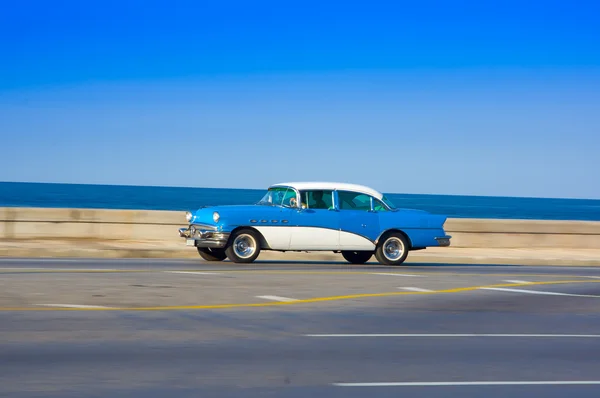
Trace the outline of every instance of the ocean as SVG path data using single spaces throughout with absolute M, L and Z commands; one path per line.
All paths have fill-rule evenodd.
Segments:
M 251 204 L 263 197 L 265 189 L 236 189 L 100 185 L 0 182 L 0 207 L 85 208 L 167 210 L 183 211 L 192 210 L 205 205 Z M 549 220 L 571 220 L 600 221 L 600 200 L 503 197 L 428 195 L 385 193 L 397 207 L 420 209 L 454 218 L 530 219 Z

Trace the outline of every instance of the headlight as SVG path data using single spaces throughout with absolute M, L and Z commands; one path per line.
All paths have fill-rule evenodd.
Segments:
M 189 223 L 192 219 L 192 213 L 188 211 L 187 213 L 186 211 L 186 219 Z
M 214 212 L 213 214 L 213 218 L 214 222 L 218 222 L 220 218 L 220 216 L 218 212 Z

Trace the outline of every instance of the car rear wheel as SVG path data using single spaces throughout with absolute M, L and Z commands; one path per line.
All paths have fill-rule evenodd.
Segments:
M 198 247 L 197 249 L 199 254 L 204 260 L 209 261 L 221 261 L 226 260 L 227 256 L 224 249 L 216 248 L 206 248 Z
M 374 252 L 364 251 L 342 251 L 341 253 L 344 258 L 349 262 L 353 264 L 363 264 L 367 262 L 372 256 Z
M 398 232 L 392 232 L 381 239 L 378 244 L 375 253 L 376 258 L 381 264 L 388 265 L 399 265 L 403 263 L 408 256 L 409 248 L 408 242 L 405 236 Z
M 228 258 L 235 263 L 249 263 L 254 261 L 258 256 L 260 252 L 259 236 L 257 232 L 251 229 L 243 229 L 236 232 L 231 236 L 230 241 L 225 251 Z

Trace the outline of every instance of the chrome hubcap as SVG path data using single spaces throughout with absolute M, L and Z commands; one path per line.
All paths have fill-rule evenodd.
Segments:
M 249 235 L 240 235 L 235 238 L 233 245 L 234 253 L 241 258 L 247 258 L 252 256 L 256 250 L 256 243 L 253 237 Z
M 396 237 L 392 237 L 387 240 L 384 245 L 383 249 L 383 253 L 386 258 L 391 261 L 395 261 L 402 257 L 404 250 L 404 246 L 402 241 Z

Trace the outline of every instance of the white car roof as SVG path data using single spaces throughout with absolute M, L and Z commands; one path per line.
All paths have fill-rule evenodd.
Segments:
M 364 193 L 381 200 L 383 196 L 382 193 L 374 189 L 363 185 L 337 182 L 288 182 L 286 183 L 279 183 L 271 185 L 271 187 L 283 186 L 290 187 L 300 190 L 343 190 Z

